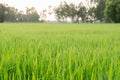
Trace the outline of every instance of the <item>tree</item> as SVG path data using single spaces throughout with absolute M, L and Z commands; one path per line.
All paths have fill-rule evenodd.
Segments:
M 101 22 L 105 20 L 105 14 L 104 16 L 105 6 L 106 0 L 99 0 L 96 8 L 95 13 L 97 20 L 100 20 Z
M 88 21 L 92 22 L 96 20 L 96 14 L 95 13 L 96 9 L 97 8 L 93 7 L 88 10 L 88 14 L 87 18 L 88 16 Z
M 17 15 L 17 21 L 20 22 L 27 22 L 27 20 L 26 13 L 25 15 L 23 11 L 19 11 Z
M 106 0 L 90 0 L 90 4 L 88 10 L 89 19 L 92 21 L 96 21 L 97 20 L 101 21 L 101 22 L 105 20 L 105 18 L 104 13 Z
M 16 22 L 18 10 L 16 8 L 8 6 L 7 4 L 5 7 L 6 8 L 5 13 L 6 13 L 5 16 L 5 21 L 10 22 Z
M 66 2 L 62 3 L 62 1 L 58 7 L 54 9 L 56 17 L 59 22 L 65 22 L 67 20 L 68 14 L 68 10 L 69 12 L 68 8 L 68 4 Z
M 106 5 L 105 11 L 105 15 L 106 19 L 110 22 L 120 23 L 120 0 L 107 0 Z
M 77 13 L 76 6 L 75 4 L 71 3 L 68 5 L 69 4 L 65 4 L 65 7 L 64 7 L 66 11 L 65 10 L 66 14 L 65 12 L 66 17 L 69 17 L 70 18 L 72 22 L 76 22 Z
M 39 16 L 35 8 L 33 7 L 29 8 L 27 8 L 26 11 L 26 16 L 27 22 L 38 22 L 39 20 Z
M 85 22 L 86 20 L 87 14 L 87 10 L 85 6 L 84 7 L 83 3 L 80 3 L 77 8 L 77 17 L 76 21 L 79 22 L 79 18 L 81 18 L 81 21 Z
M 71 19 L 72 22 L 79 22 L 81 17 L 82 22 L 83 21 L 85 21 L 86 15 L 86 10 L 85 6 L 81 3 L 78 5 L 76 5 L 72 3 L 68 4 L 65 2 L 63 3 L 61 3 L 56 9 L 55 7 L 55 12 L 56 16 L 59 21 L 63 21 L 63 22 L 67 21 L 68 18 Z
M 47 10 L 42 10 L 44 11 L 40 12 L 40 22 L 44 22 L 47 17 L 46 14 Z
M 2 4 L 0 4 L 0 23 L 4 22 L 5 16 L 5 6 Z
M 5 22 L 3 21 L 10 22 L 16 22 L 18 10 L 16 8 L 9 6 L 7 5 L 9 4 L 6 4 L 2 5 L 4 4 L 0 4 L 0 22 Z
M 39 16 L 35 8 L 34 7 L 28 8 L 27 6 L 26 11 L 26 15 L 23 11 L 19 11 L 17 14 L 17 21 L 20 22 L 38 22 L 39 20 Z

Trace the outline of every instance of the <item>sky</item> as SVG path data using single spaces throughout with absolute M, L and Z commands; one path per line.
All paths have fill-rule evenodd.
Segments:
M 0 0 L 0 3 L 9 4 L 7 5 L 12 6 L 18 9 L 19 10 L 25 11 L 26 7 L 35 7 L 38 12 L 39 13 L 44 10 L 47 9 L 48 9 L 49 6 L 55 7 L 59 5 L 61 1 L 62 2 L 65 1 L 68 3 L 73 3 L 77 4 L 81 2 L 81 1 L 84 2 L 86 1 L 84 0 Z M 55 20 L 55 16 L 53 15 L 49 16 L 51 15 L 47 16 L 47 20 L 51 20 L 49 19 L 54 20 Z

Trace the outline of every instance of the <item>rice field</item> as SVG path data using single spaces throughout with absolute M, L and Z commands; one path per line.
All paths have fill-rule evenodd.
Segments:
M 36 24 L 29 23 L 31 24 L 25 23 L 2 23 L 4 24 L 0 24 L 0 80 L 120 80 L 120 24 L 43 24 L 35 23 Z

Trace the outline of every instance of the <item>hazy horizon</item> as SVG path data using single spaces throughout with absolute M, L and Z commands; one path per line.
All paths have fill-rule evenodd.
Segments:
M 42 0 L 44 1 L 36 0 L 0 0 L 0 3 L 7 4 L 10 6 L 17 8 L 20 12 L 21 9 L 21 11 L 25 11 L 26 7 L 35 7 L 39 15 L 40 13 L 40 12 L 46 9 L 47 10 L 49 6 L 52 6 L 52 9 L 60 4 L 60 2 L 66 1 L 68 3 L 72 3 L 77 4 L 81 2 L 85 2 L 85 0 Z M 47 19 L 45 20 L 55 20 L 55 18 L 54 14 L 50 15 L 47 15 Z

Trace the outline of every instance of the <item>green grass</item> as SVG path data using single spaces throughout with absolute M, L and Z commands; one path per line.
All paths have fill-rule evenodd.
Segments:
M 0 80 L 120 80 L 120 24 L 37 24 L 39 23 L 33 24 L 23 24 L 21 23 L 17 24 L 7 23 L 3 23 L 5 24 L 0 24 Z

